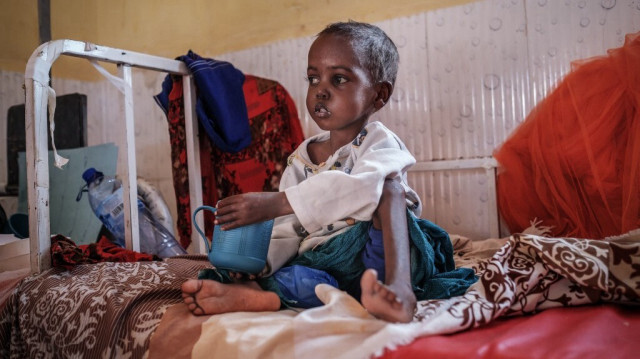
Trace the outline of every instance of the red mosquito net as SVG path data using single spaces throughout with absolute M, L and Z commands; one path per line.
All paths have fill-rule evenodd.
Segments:
M 542 220 L 542 225 L 551 226 L 551 235 L 584 238 L 602 238 L 627 232 L 640 226 L 639 212 L 640 198 L 640 33 L 627 35 L 625 43 L 622 47 L 610 50 L 607 55 L 573 63 L 571 70 L 552 93 L 547 96 L 494 154 L 500 165 L 497 184 L 500 211 L 512 234 L 528 227 L 534 218 Z

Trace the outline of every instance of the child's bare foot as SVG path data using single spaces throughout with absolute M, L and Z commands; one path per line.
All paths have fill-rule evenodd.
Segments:
M 416 298 L 410 287 L 406 288 L 393 288 L 382 283 L 377 280 L 377 272 L 373 269 L 368 269 L 363 274 L 361 278 L 361 290 L 362 288 L 361 299 L 362 305 L 373 315 L 378 318 L 390 322 L 399 322 L 406 323 L 412 320 L 414 311 L 416 306 Z
M 185 281 L 182 285 L 182 293 L 183 301 L 194 315 L 215 314 L 244 311 L 277 311 L 280 307 L 280 299 L 275 293 L 262 290 L 255 282 L 248 282 L 240 284 L 224 284 L 211 280 L 197 280 L 194 279 Z

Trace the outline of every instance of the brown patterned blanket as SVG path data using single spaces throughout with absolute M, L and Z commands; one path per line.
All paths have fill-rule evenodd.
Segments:
M 0 314 L 0 357 L 23 358 L 140 358 L 146 353 L 150 337 L 168 307 L 181 302 L 180 286 L 186 279 L 196 277 L 199 269 L 208 266 L 208 262 L 204 256 L 185 256 L 160 262 L 138 262 L 118 263 L 110 262 L 79 265 L 70 270 L 52 268 L 40 274 L 25 278 L 15 289 Z
M 318 285 L 317 292 L 326 305 L 298 313 L 288 309 L 273 313 L 235 313 L 213 316 L 193 317 L 180 302 L 180 285 L 185 279 L 195 277 L 198 270 L 209 265 L 204 256 L 189 256 L 171 259 L 164 262 L 104 263 L 79 266 L 69 271 L 54 269 L 25 279 L 15 289 L 0 314 L 0 357 L 105 357 L 213 357 L 222 353 L 244 358 L 255 357 L 327 357 L 342 358 L 369 357 L 408 343 L 421 336 L 456 332 L 484 325 L 502 317 L 533 313 L 552 307 L 581 305 L 600 302 L 640 304 L 640 231 L 605 240 L 590 240 L 567 238 L 549 238 L 531 235 L 514 235 L 508 238 L 478 241 L 452 236 L 458 265 L 475 268 L 481 279 L 462 296 L 444 300 L 420 301 L 413 323 L 390 324 L 374 319 L 353 298 L 331 287 Z

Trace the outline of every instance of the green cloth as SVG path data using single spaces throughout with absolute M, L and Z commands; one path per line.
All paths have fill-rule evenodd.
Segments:
M 428 220 L 417 218 L 407 210 L 407 221 L 411 242 L 410 251 L 412 288 L 418 300 L 435 299 L 443 299 L 461 295 L 477 280 L 473 270 L 468 268 L 455 268 L 453 256 L 453 247 L 446 231 Z M 293 259 L 287 266 L 300 265 L 322 270 L 334 277 L 339 282 L 339 288 L 359 299 L 360 293 L 360 278 L 366 269 L 361 259 L 361 254 L 369 237 L 368 230 L 371 222 L 358 222 L 353 228 L 335 237 L 313 250 L 308 251 Z M 295 304 L 282 295 L 275 280 L 271 277 L 258 279 L 261 288 L 277 293 L 285 306 L 291 306 Z M 199 273 L 199 278 L 216 280 L 228 284 L 232 280 L 225 270 L 206 270 Z

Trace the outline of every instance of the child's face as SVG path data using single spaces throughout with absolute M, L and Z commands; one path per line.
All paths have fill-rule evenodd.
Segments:
M 347 39 L 332 35 L 323 35 L 315 40 L 309 51 L 307 75 L 309 83 L 306 101 L 307 108 L 312 118 L 321 129 L 327 131 L 333 131 L 344 130 L 354 132 L 354 137 L 360 131 L 370 115 L 376 111 L 375 104 L 377 93 L 369 73 L 361 64 L 352 47 Z

